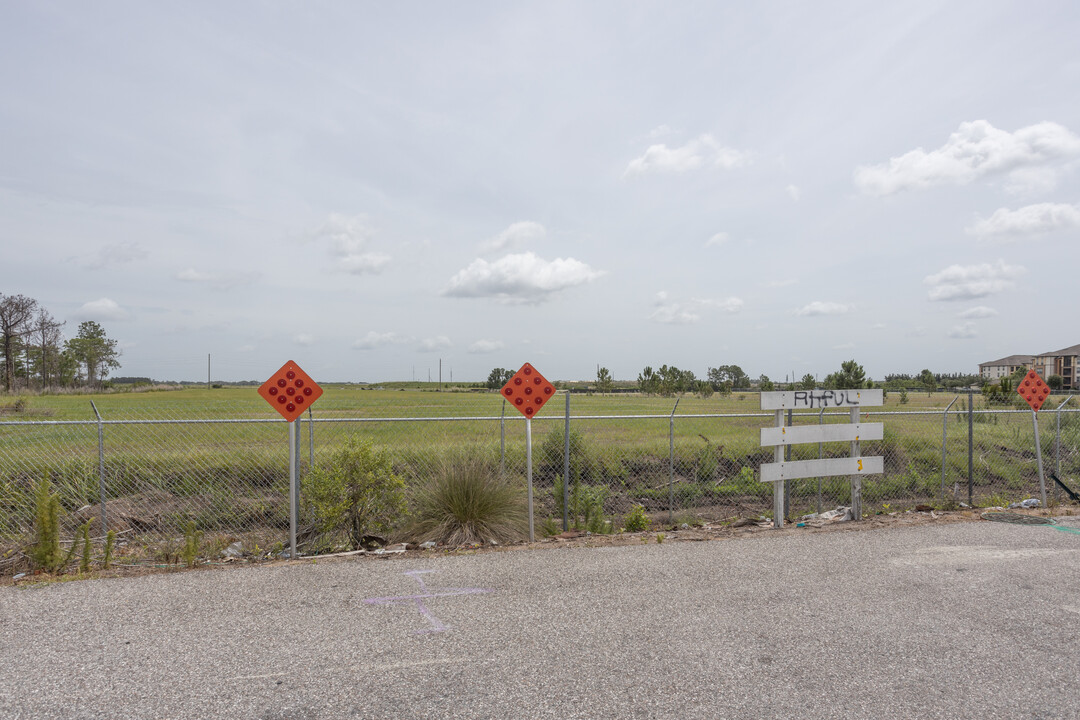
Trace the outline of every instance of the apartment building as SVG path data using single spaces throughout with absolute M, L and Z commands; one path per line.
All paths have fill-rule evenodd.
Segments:
M 1007 377 L 1020 368 L 1030 368 L 1032 367 L 1035 356 L 1031 355 L 1011 355 L 997 360 L 979 364 L 979 372 L 980 376 L 990 381 L 995 381 L 1003 377 Z
M 1080 349 L 1080 344 L 1055 351 L 1038 355 L 1033 362 L 1034 369 L 1044 378 L 1057 374 L 1063 378 L 1062 390 L 1073 390 L 1080 389 Z
M 1080 390 L 1080 345 L 1074 345 L 1060 350 L 1034 355 L 1012 355 L 996 360 L 979 364 L 979 375 L 991 382 L 1010 375 L 1018 369 L 1033 369 L 1045 379 L 1057 374 L 1063 378 L 1062 390 Z

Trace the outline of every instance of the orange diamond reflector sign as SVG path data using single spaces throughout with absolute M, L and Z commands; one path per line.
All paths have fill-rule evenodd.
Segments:
M 288 421 L 293 422 L 316 400 L 323 394 L 322 388 L 305 373 L 297 364 L 290 360 L 258 389 L 258 393 Z
M 1041 407 L 1050 394 L 1050 389 L 1040 376 L 1034 371 L 1029 371 L 1023 380 L 1020 381 L 1016 389 L 1017 391 L 1031 407 L 1036 413 Z
M 521 368 L 502 388 L 501 394 L 505 400 L 527 418 L 532 418 L 555 393 L 555 387 L 549 382 L 529 363 L 525 363 Z

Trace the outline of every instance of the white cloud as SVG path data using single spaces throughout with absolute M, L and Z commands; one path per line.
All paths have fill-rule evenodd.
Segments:
M 824 301 L 814 301 L 800 308 L 795 310 L 794 314 L 798 316 L 815 316 L 848 314 L 854 310 L 854 306 L 846 304 Z
M 312 345 L 315 341 L 313 336 L 305 333 L 301 333 L 294 336 L 293 340 L 295 344 L 302 346 L 308 346 Z
M 704 247 L 718 247 L 728 242 L 729 238 L 729 234 L 726 232 L 718 232 L 709 238 L 705 243 Z
M 965 230 L 969 234 L 982 237 L 1011 237 L 1050 232 L 1056 230 L 1080 227 L 1080 206 L 1066 204 L 1040 203 L 1022 207 L 1015 210 L 1000 207 L 987 219 L 980 219 Z
M 447 336 L 441 335 L 436 337 L 423 339 L 416 349 L 421 352 L 434 352 L 452 347 L 452 342 Z
M 95 255 L 84 258 L 80 261 L 83 266 L 89 269 L 101 269 L 113 267 L 147 258 L 149 253 L 136 241 L 125 241 L 105 245 L 101 247 Z
M 383 253 L 367 251 L 367 247 L 375 233 L 366 215 L 346 216 L 334 213 L 329 215 L 324 224 L 309 234 L 311 239 L 326 244 L 338 270 L 351 274 L 377 274 L 391 261 L 391 257 Z
M 798 284 L 798 279 L 777 279 L 769 281 L 765 285 L 766 288 L 779 288 L 792 286 Z
M 228 290 L 238 286 L 254 283 L 261 276 L 256 272 L 232 273 L 209 273 L 198 271 L 193 268 L 189 268 L 178 272 L 173 276 L 177 280 L 205 285 L 215 290 Z
M 1058 123 L 1044 122 L 1022 128 L 1012 133 L 995 128 L 986 119 L 962 123 L 941 148 L 927 152 L 920 147 L 882 164 L 857 167 L 854 173 L 855 184 L 862 192 L 873 195 L 886 195 L 908 189 L 945 184 L 966 184 L 981 177 L 1001 173 L 1012 174 L 1013 184 L 1025 185 L 1025 175 L 1035 169 L 1042 183 L 1046 183 L 1047 173 L 1057 173 L 1050 163 L 1080 156 L 1080 138 Z
M 496 352 L 504 348 L 504 342 L 497 340 L 481 339 L 468 346 L 468 353 L 473 354 L 486 354 Z
M 1013 279 L 1027 271 L 1021 266 L 1009 266 L 999 259 L 996 264 L 983 264 L 967 266 L 952 265 L 938 273 L 925 277 L 924 284 L 932 286 L 928 294 L 929 299 L 936 301 L 944 301 L 976 299 L 1000 292 L 1014 286 Z
M 709 299 L 697 301 L 707 307 L 716 308 L 728 314 L 740 312 L 744 304 L 742 299 L 735 297 L 730 297 L 723 300 L 715 300 Z
M 974 323 L 966 322 L 961 325 L 953 327 L 948 333 L 948 337 L 952 339 L 971 339 L 977 337 L 977 332 L 976 334 Z
M 543 239 L 546 235 L 546 230 L 540 223 L 529 221 L 521 221 L 512 224 L 500 233 L 482 244 L 482 250 L 489 252 L 501 251 L 507 249 L 519 249 L 529 244 Z
M 997 316 L 999 314 L 997 310 L 986 306 L 977 306 L 957 314 L 961 318 L 970 320 L 973 319 L 984 319 Z
M 704 134 L 680 147 L 670 148 L 665 144 L 651 145 L 642 156 L 631 161 L 624 172 L 623 178 L 655 172 L 682 173 L 709 165 L 726 169 L 738 167 L 749 163 L 750 159 L 749 153 L 722 146 L 715 141 L 711 135 Z
M 356 349 L 368 350 L 389 345 L 401 344 L 410 342 L 410 338 L 394 332 L 378 333 L 374 331 L 370 331 L 362 338 L 358 339 L 353 343 L 352 347 Z
M 508 303 L 540 303 L 559 291 L 596 280 L 604 274 L 573 258 L 558 258 L 549 262 L 530 252 L 518 254 L 510 254 L 492 262 L 478 258 L 454 275 L 442 293 L 446 296 L 471 298 L 490 297 Z
M 648 138 L 654 139 L 667 136 L 673 133 L 672 129 L 667 124 L 662 124 L 648 133 Z
M 801 199 L 801 190 L 797 185 L 789 184 L 786 188 L 787 193 L 791 199 L 797 202 Z
M 745 301 L 736 297 L 731 297 L 724 300 L 702 299 L 694 299 L 684 303 L 670 300 L 669 295 L 666 291 L 659 291 L 654 298 L 655 310 L 647 316 L 647 319 L 663 324 L 690 324 L 698 322 L 701 318 L 700 312 L 701 308 L 716 308 L 726 313 L 738 313 L 742 308 Z
M 120 307 L 118 303 L 108 298 L 102 298 L 86 302 L 75 311 L 74 316 L 78 320 L 113 321 L 127 320 L 130 315 L 126 310 Z

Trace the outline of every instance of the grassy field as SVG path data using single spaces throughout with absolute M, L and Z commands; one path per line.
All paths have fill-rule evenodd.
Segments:
M 73 521 L 94 518 L 101 495 L 96 417 L 91 402 L 102 416 L 104 485 L 113 516 L 142 531 L 173 534 L 190 518 L 206 529 L 238 533 L 288 527 L 284 501 L 287 485 L 286 425 L 252 387 L 33 397 L 0 399 L 0 536 L 24 535 L 32 518 L 30 492 L 36 479 L 50 477 Z M 759 464 L 772 460 L 772 451 L 759 445 L 759 430 L 773 420 L 760 412 L 757 392 L 726 395 L 668 398 L 632 394 L 571 396 L 572 480 L 611 516 L 626 512 L 635 502 L 658 514 L 673 504 L 675 513 L 768 511 L 772 487 L 756 480 Z M 303 466 L 323 461 L 351 435 L 361 435 L 390 450 L 397 471 L 410 482 L 420 481 L 439 464 L 467 452 L 502 465 L 511 481 L 525 481 L 524 421 L 514 409 L 505 409 L 498 393 L 460 389 L 437 392 L 433 386 L 387 388 L 331 384 L 313 407 L 314 422 L 300 422 Z M 945 494 L 941 490 L 943 410 L 958 394 L 910 391 L 903 405 L 897 392 L 889 392 L 884 407 L 870 410 L 868 421 L 885 423 L 885 439 L 863 443 L 862 454 L 885 456 L 885 475 L 864 481 L 864 502 L 870 512 L 927 502 L 967 501 L 967 399 L 961 394 L 944 424 L 946 432 Z M 985 412 L 982 398 L 976 395 L 974 454 L 976 501 L 1018 500 L 1038 492 L 1031 412 Z M 564 393 L 552 399 L 534 422 L 534 474 L 539 518 L 560 513 L 554 496 L 563 470 Z M 790 482 L 793 513 L 849 502 L 846 478 Z M 1062 413 L 1062 472 L 1076 475 L 1080 469 L 1080 414 Z M 848 455 L 847 443 L 793 447 L 792 460 Z M 1054 469 L 1056 415 L 1040 413 L 1044 463 Z M 794 423 L 846 422 L 848 413 L 798 413 Z M 1053 397 L 1046 407 L 1055 409 L 1062 399 Z

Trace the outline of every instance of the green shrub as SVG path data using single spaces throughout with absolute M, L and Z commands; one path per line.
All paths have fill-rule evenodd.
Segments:
M 199 552 L 199 546 L 202 533 L 196 530 L 195 522 L 189 522 L 185 525 L 184 532 L 184 545 L 181 551 L 181 555 L 187 567 L 192 568 L 195 566 Z
M 445 461 L 434 474 L 420 484 L 414 491 L 412 507 L 413 520 L 406 531 L 406 535 L 417 542 L 434 541 L 451 545 L 490 541 L 508 542 L 524 538 L 528 523 L 527 507 L 522 489 L 511 485 L 500 478 L 499 467 L 476 458 L 461 458 Z
M 640 532 L 645 530 L 649 527 L 650 521 L 648 515 L 646 514 L 644 506 L 639 504 L 634 506 L 631 510 L 624 518 L 623 527 L 628 532 Z
M 53 573 L 60 568 L 65 558 L 60 548 L 59 529 L 59 515 L 60 507 L 59 496 L 52 492 L 51 485 L 47 478 L 43 478 L 36 487 L 35 502 L 35 522 L 34 527 L 35 541 L 29 553 L 33 566 Z
M 575 529 L 585 529 L 591 532 L 604 532 L 606 527 L 606 518 L 604 512 L 604 505 L 608 492 L 608 488 L 601 486 L 594 486 L 586 485 L 572 478 L 569 495 L 569 517 L 571 526 Z M 563 514 L 563 503 L 564 495 L 562 478 L 558 478 L 555 482 L 552 492 L 557 514 L 560 518 Z
M 112 555 L 115 543 L 116 533 L 114 530 L 109 530 L 106 536 L 106 540 L 102 567 L 106 570 L 110 569 L 112 559 Z
M 82 546 L 82 553 L 80 563 L 80 572 L 85 573 L 89 572 L 90 568 L 91 543 L 90 540 L 90 522 L 88 521 L 81 526 L 80 530 Z
M 313 469 L 304 480 L 306 508 L 312 519 L 317 544 L 325 548 L 345 540 L 351 548 L 360 548 L 363 536 L 386 534 L 399 523 L 407 511 L 404 481 L 393 472 L 389 453 L 366 440 L 351 438 L 342 448 L 333 454 L 327 464 Z

